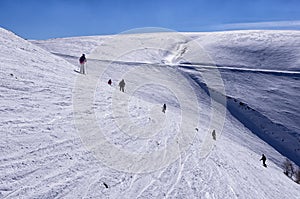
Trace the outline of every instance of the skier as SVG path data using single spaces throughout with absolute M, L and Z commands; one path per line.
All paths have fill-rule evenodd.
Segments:
M 166 104 L 163 104 L 162 111 L 164 114 L 166 110 Z
M 261 161 L 262 159 L 263 163 L 263 166 L 266 167 L 267 167 L 266 162 L 265 164 L 266 160 L 266 157 L 263 153 L 262 156 L 260 160 Z
M 119 83 L 120 91 L 124 92 L 125 84 L 125 82 L 123 78 Z
M 213 130 L 212 135 L 213 139 L 216 140 L 216 134 L 215 130 Z
M 108 84 L 111 85 L 112 85 L 112 81 L 113 80 L 109 79 Z
M 86 54 L 81 54 L 83 55 L 79 58 L 80 68 L 80 73 L 85 74 L 86 73 L 85 68 L 85 66 L 84 66 L 87 61 L 85 55 Z

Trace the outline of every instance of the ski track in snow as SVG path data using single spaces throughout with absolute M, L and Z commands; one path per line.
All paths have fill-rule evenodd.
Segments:
M 194 141 L 187 150 L 183 152 L 177 160 L 166 167 L 150 173 L 137 174 L 123 172 L 107 167 L 101 162 L 96 159 L 92 152 L 88 151 L 77 134 L 72 111 L 72 95 L 73 83 L 80 74 L 71 72 L 77 68 L 77 59 L 74 55 L 78 48 L 65 55 L 57 54 L 69 62 L 53 55 L 1 29 L 0 40 L 12 43 L 1 50 L 4 58 L 0 65 L 1 69 L 7 64 L 8 71 L 1 70 L 1 105 L 1 131 L 0 160 L 0 198 L 161 198 L 294 198 L 300 198 L 299 186 L 286 177 L 278 165 L 284 157 L 246 128 L 237 118 L 227 113 L 223 136 L 218 137 L 212 151 L 206 159 L 200 159 L 198 153 L 208 128 L 210 115 L 210 100 L 205 90 L 193 82 L 191 84 L 197 92 L 197 96 L 201 102 L 201 113 L 199 130 L 195 135 Z M 170 140 L 179 129 L 176 115 L 180 109 L 173 97 L 164 95 L 165 90 L 159 90 L 154 86 L 147 87 L 147 91 L 137 92 L 131 101 L 129 113 L 136 124 L 145 125 L 151 108 L 164 103 L 168 103 L 166 127 L 163 138 L 157 134 L 152 137 L 158 143 L 149 141 L 144 145 L 139 143 L 140 140 L 123 135 L 117 127 L 112 124 L 119 115 L 113 115 L 110 110 L 112 99 L 112 93 L 116 91 L 118 82 L 123 73 L 134 67 L 142 66 L 169 76 L 174 68 L 161 64 L 119 61 L 113 64 L 99 80 L 95 91 L 94 110 L 85 114 L 96 114 L 100 127 L 107 133 L 109 141 L 115 142 L 118 146 L 134 150 L 156 150 L 160 147 L 166 146 Z M 170 45 L 170 52 L 179 52 L 167 56 L 165 60 L 172 62 L 180 59 L 188 49 L 187 42 L 182 42 L 175 45 Z M 293 74 L 289 71 L 274 70 L 246 69 L 224 67 L 234 74 L 238 70 L 244 70 L 254 75 L 258 73 L 279 73 L 298 76 L 297 72 Z M 107 61 L 88 60 L 86 79 L 90 77 L 95 67 L 106 67 Z M 268 168 L 262 167 L 259 159 L 262 152 L 268 152 Z M 133 77 L 126 80 L 127 84 L 126 89 L 130 89 L 130 84 L 137 84 L 142 81 L 144 77 Z M 51 46 L 59 47 L 74 40 L 70 39 L 58 44 L 56 39 L 50 42 L 48 51 L 52 51 Z M 191 75 L 193 70 L 188 64 L 182 66 L 182 72 Z M 36 66 L 32 66 L 32 62 L 21 48 L 26 49 L 26 53 L 33 53 Z M 84 48 L 89 48 L 96 43 L 90 38 L 81 42 L 91 41 Z M 111 77 L 113 81 L 113 87 L 106 85 L 107 77 Z M 159 119 L 158 114 L 154 114 L 151 121 L 156 123 Z M 200 66 L 195 66 L 199 69 L 210 69 Z M 119 102 L 116 106 L 121 107 L 124 102 Z M 151 93 L 159 94 L 152 97 Z M 63 49 L 69 49 L 68 45 Z M 174 79 L 174 85 L 178 80 Z M 196 108 L 191 105 L 191 109 Z
M 181 54 L 176 55 L 168 55 L 171 57 L 166 57 L 165 62 L 163 63 L 140 62 L 136 62 L 117 60 L 105 60 L 95 59 L 91 58 L 90 60 L 99 61 L 105 63 L 110 63 L 112 62 L 120 64 L 137 65 L 135 64 L 142 65 L 163 66 L 167 66 L 180 67 L 184 69 L 190 69 L 194 70 L 198 69 L 213 69 L 217 68 L 222 71 L 223 70 L 227 70 L 231 71 L 255 73 L 271 74 L 281 76 L 288 76 L 300 78 L 300 73 L 299 71 L 287 70 L 282 70 L 262 69 L 253 67 L 249 68 L 246 66 L 231 66 L 223 65 L 212 63 L 186 63 L 182 62 L 182 63 L 171 62 L 176 60 L 179 59 Z M 77 59 L 77 57 L 68 55 L 65 54 L 52 52 L 55 55 L 57 55 L 63 58 L 70 59 Z M 186 48 L 182 47 L 181 48 L 185 49 Z

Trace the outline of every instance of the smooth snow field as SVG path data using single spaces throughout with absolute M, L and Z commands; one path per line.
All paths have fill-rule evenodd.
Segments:
M 145 33 L 49 39 L 44 41 L 28 41 L 0 27 L 0 76 L 0 198 L 134 198 L 186 198 L 223 199 L 227 198 L 256 199 L 300 199 L 300 186 L 283 173 L 282 164 L 287 157 L 296 167 L 300 165 L 300 31 L 239 31 L 208 33 L 177 33 L 173 32 Z M 87 75 L 80 74 L 78 59 L 85 52 Z M 118 83 L 125 79 L 125 92 L 120 92 Z M 267 167 L 263 167 L 260 158 L 263 153 L 267 158 Z M 163 103 L 167 106 L 166 113 L 161 112 Z M 106 84 L 110 78 L 113 85 Z M 216 133 L 215 140 L 212 135 L 214 129 Z

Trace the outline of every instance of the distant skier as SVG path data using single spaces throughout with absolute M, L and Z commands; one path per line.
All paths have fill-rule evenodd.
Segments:
M 123 78 L 119 83 L 120 91 L 124 92 L 125 86 L 125 82 Z
M 216 139 L 216 133 L 214 129 L 212 132 L 212 136 L 215 141 Z
M 164 114 L 166 110 L 166 104 L 163 104 L 162 111 Z
M 263 161 L 263 166 L 266 167 L 267 167 L 266 162 L 265 164 L 266 160 L 266 157 L 263 153 L 262 156 L 260 160 L 261 161 Z
M 85 55 L 86 54 L 81 54 L 83 55 L 79 58 L 80 68 L 80 73 L 85 74 L 86 74 L 85 68 L 85 64 L 87 61 Z
M 110 85 L 112 85 L 112 80 L 110 78 L 108 81 L 109 86 Z

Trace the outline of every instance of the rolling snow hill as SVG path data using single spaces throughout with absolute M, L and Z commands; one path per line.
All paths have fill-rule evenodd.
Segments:
M 299 49 L 299 31 L 247 31 L 216 33 L 184 33 L 179 39 L 171 33 L 156 33 L 123 35 L 114 39 L 114 36 L 99 36 L 55 39 L 43 41 L 27 41 L 4 29 L 0 29 L 1 74 L 0 167 L 0 198 L 220 198 L 300 198 L 299 186 L 283 174 L 281 165 L 286 156 L 300 166 L 299 113 Z M 208 85 L 204 77 L 212 71 L 212 63 L 201 63 L 194 50 L 195 41 L 199 42 L 210 56 L 208 60 L 216 63 L 219 68 L 226 92 L 222 93 L 219 89 L 221 85 Z M 79 74 L 73 71 L 78 69 L 78 57 L 83 53 L 87 53 L 87 75 Z M 214 123 L 221 123 L 224 115 L 224 127 L 222 133 L 218 131 L 216 142 L 211 137 L 212 119 L 221 118 Z M 138 47 L 138 51 L 131 51 L 116 58 L 116 52 L 121 53 L 120 47 L 130 47 L 134 44 Z M 121 78 L 125 78 L 126 84 L 125 93 L 119 92 L 117 85 Z M 263 167 L 259 160 L 262 153 L 266 154 L 268 168 Z M 163 114 L 160 108 L 163 103 L 167 103 L 167 113 Z M 207 144 L 210 148 L 206 155 L 201 153 Z M 113 86 L 106 85 L 109 78 L 113 80 Z M 178 153 L 177 144 L 183 150 Z M 153 49 L 158 46 L 165 50 Z M 218 76 L 211 76 L 212 81 Z

